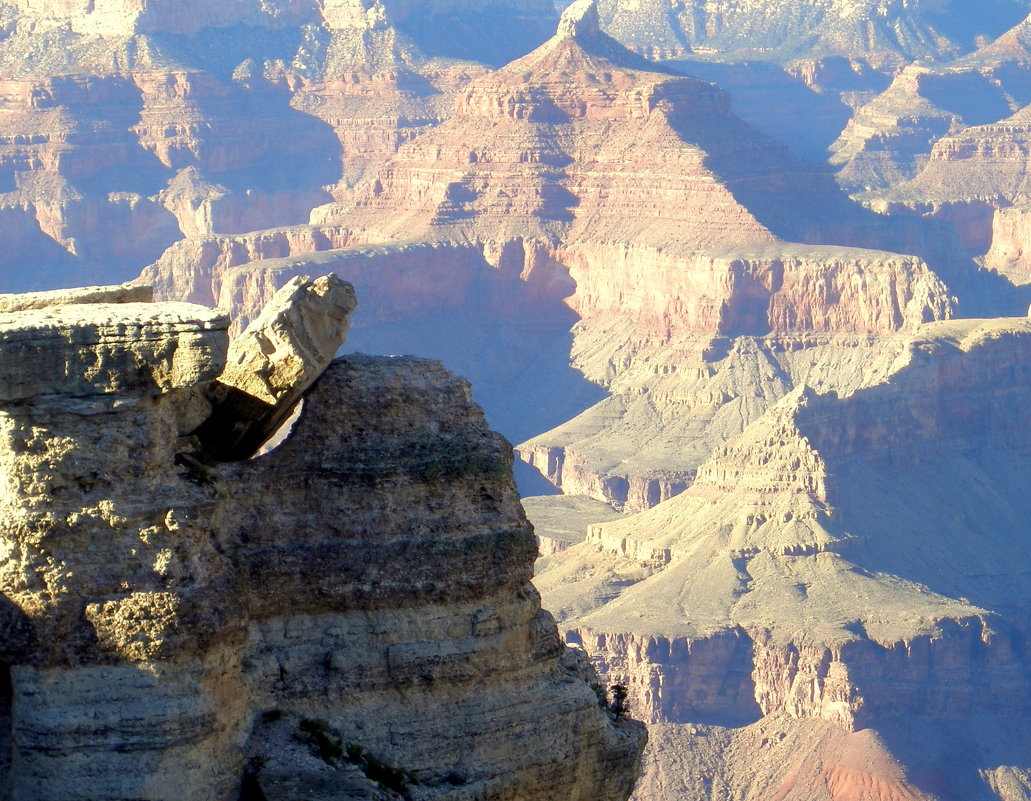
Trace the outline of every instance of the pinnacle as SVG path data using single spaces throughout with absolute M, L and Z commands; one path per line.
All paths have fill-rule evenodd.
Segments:
M 575 38 L 581 36 L 600 33 L 600 21 L 596 0 L 576 0 L 562 13 L 557 32 L 558 36 Z
M 369 30 L 381 30 L 389 27 L 389 22 L 386 10 L 382 4 L 381 0 L 376 0 L 366 12 Z

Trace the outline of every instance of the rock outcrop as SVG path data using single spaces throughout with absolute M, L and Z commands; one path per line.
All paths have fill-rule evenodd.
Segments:
M 176 455 L 193 423 L 191 402 L 224 370 L 229 319 L 194 304 L 64 304 L 4 314 L 0 320 L 2 536 L 4 554 L 0 715 L 4 797 L 19 799 L 218 799 L 560 798 L 625 799 L 632 789 L 645 732 L 639 725 L 600 709 L 587 667 L 562 645 L 530 582 L 535 545 L 512 485 L 510 448 L 488 429 L 464 382 L 430 361 L 352 356 L 331 365 L 307 396 L 295 430 L 276 450 L 250 461 L 224 464 Z
M 1028 205 L 1001 208 L 995 211 L 992 226 L 991 246 L 983 261 L 986 267 L 1004 276 L 1016 285 L 1021 286 L 1031 283 L 1031 255 L 1028 251 L 1028 247 L 1031 242 L 1031 231 Z
M 0 313 L 8 313 L 55 306 L 84 304 L 153 302 L 153 288 L 148 285 L 125 284 L 118 286 L 111 286 L 53 290 L 45 292 L 0 295 Z
M 344 342 L 349 324 L 349 317 L 356 304 L 353 287 L 332 274 L 312 280 L 306 276 L 292 279 L 273 298 L 262 312 L 230 346 L 225 368 L 207 391 L 212 413 L 195 432 L 205 452 L 221 461 L 239 461 L 252 457 L 290 416 L 303 395 L 326 368 Z
M 998 0 L 981 3 L 961 2 L 942 4 L 920 0 L 908 3 L 892 3 L 881 0 L 799 2 L 795 0 L 744 0 L 732 3 L 714 3 L 701 0 L 601 0 L 599 4 L 604 30 L 627 45 L 657 59 L 681 58 L 693 52 L 785 60 L 814 54 L 834 54 L 863 59 L 880 68 L 891 68 L 916 59 L 934 60 L 973 50 L 979 37 L 995 38 L 1027 14 L 1027 2 Z
M 636 516 L 588 527 L 586 541 L 543 560 L 536 580 L 570 641 L 585 645 L 610 678 L 630 686 L 632 708 L 680 740 L 675 756 L 654 751 L 640 798 L 681 798 L 674 771 L 692 782 L 707 774 L 734 783 L 740 798 L 761 798 L 774 787 L 790 798 L 836 798 L 841 791 L 812 781 L 804 755 L 830 748 L 830 733 L 870 731 L 880 742 L 854 743 L 869 759 L 838 786 L 882 784 L 882 791 L 853 797 L 908 798 L 991 797 L 989 788 L 1028 780 L 1027 735 L 1017 731 L 1031 704 L 1031 676 L 1026 649 L 1028 623 L 1024 485 L 1029 474 L 1027 373 L 1031 331 L 1026 319 L 936 322 L 898 339 L 898 348 L 863 367 L 864 385 L 830 392 L 798 387 L 726 444 L 715 447 L 686 492 Z M 958 741 L 983 745 L 970 753 L 940 751 L 937 728 L 954 732 L 970 725 Z M 763 762 L 770 746 L 790 738 L 791 768 Z M 824 770 L 839 771 L 843 757 L 840 743 L 823 755 Z M 995 790 L 999 798 L 1028 798 L 1025 791 Z M 744 761 L 737 749 L 751 741 L 759 747 Z M 906 743 L 906 731 L 925 731 L 925 741 Z M 711 738 L 688 757 L 695 735 Z

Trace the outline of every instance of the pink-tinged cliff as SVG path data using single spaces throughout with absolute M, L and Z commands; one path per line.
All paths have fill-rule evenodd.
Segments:
M 179 239 L 306 223 L 312 208 L 345 194 L 369 167 L 380 165 L 404 143 L 446 117 L 454 94 L 485 68 L 457 60 L 447 48 L 428 55 L 394 21 L 416 32 L 424 25 L 468 27 L 478 15 L 525 22 L 526 48 L 544 39 L 535 26 L 552 24 L 550 3 L 496 1 L 475 7 L 445 0 L 413 6 L 402 2 L 289 2 L 279 3 L 21 3 L 7 7 L 0 30 L 0 108 L 5 134 L 0 140 L 0 223 L 11 246 L 8 262 L 0 261 L 0 279 L 6 289 L 66 285 L 87 277 L 94 281 L 129 277 Z M 38 270 L 19 274 L 17 260 L 35 260 Z
M 912 226 L 898 229 L 848 201 L 826 170 L 802 162 L 731 114 L 727 96 L 711 84 L 660 70 L 600 32 L 596 6 L 581 1 L 566 11 L 556 36 L 524 58 L 473 80 L 456 95 L 453 117 L 401 147 L 389 162 L 312 214 L 312 225 L 184 242 L 169 250 L 143 274 L 161 295 L 230 303 L 245 317 L 274 283 L 255 279 L 266 260 L 308 261 L 307 251 L 318 250 L 319 263 L 359 282 L 360 291 L 375 292 L 410 281 L 400 253 L 421 240 L 434 243 L 438 253 L 464 253 L 448 273 L 427 266 L 427 274 L 464 285 L 475 262 L 485 267 L 476 303 L 515 325 L 526 311 L 521 302 L 506 302 L 500 292 L 513 274 L 524 283 L 517 295 L 543 299 L 553 327 L 581 318 L 574 335 L 574 362 L 591 380 L 610 385 L 641 353 L 660 351 L 681 335 L 763 334 L 771 331 L 878 332 L 949 314 L 950 294 L 920 258 L 885 251 L 788 244 L 784 237 L 813 242 L 874 244 L 907 242 L 916 253 L 934 240 Z M 247 288 L 222 292 L 226 269 L 246 267 Z M 675 485 L 697 464 L 693 456 L 678 464 Z M 626 342 L 596 334 L 626 326 Z M 431 291 L 419 315 L 438 311 Z M 398 303 L 395 324 L 412 318 Z M 362 264 L 378 265 L 360 275 L 346 272 Z M 268 268 L 281 272 L 289 267 L 277 261 Z M 617 461 L 635 457 L 624 449 Z

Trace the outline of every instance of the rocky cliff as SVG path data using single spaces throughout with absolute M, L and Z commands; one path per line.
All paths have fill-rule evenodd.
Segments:
M 333 363 L 304 399 L 304 410 L 284 443 L 260 458 L 227 464 L 210 459 L 213 447 L 232 440 L 241 423 L 274 417 L 336 349 L 353 299 L 338 280 L 294 283 L 227 358 L 227 318 L 194 304 L 138 302 L 139 292 L 93 290 L 77 304 L 65 294 L 9 303 L 1 324 L 3 510 L 3 700 L 4 796 L 15 799 L 439 798 L 443 799 L 626 798 L 633 785 L 644 729 L 601 709 L 587 667 L 563 647 L 530 582 L 535 545 L 512 485 L 510 449 L 486 426 L 465 382 L 424 360 L 354 357 Z
M 410 328 L 412 316 L 444 328 L 459 310 L 442 295 L 441 287 L 461 288 L 450 295 L 497 314 L 497 328 L 561 331 L 546 361 L 567 366 L 522 377 L 540 392 L 540 407 L 573 382 L 552 377 L 567 369 L 570 343 L 575 367 L 615 396 L 591 414 L 596 447 L 565 431 L 535 441 L 521 453 L 562 489 L 637 508 L 684 489 L 703 452 L 688 427 L 628 421 L 632 406 L 653 419 L 681 419 L 679 411 L 749 423 L 766 399 L 741 416 L 728 411 L 750 387 L 729 392 L 681 386 L 686 375 L 711 370 L 700 356 L 714 337 L 795 333 L 868 335 L 952 315 L 951 293 L 922 259 L 882 250 L 792 244 L 788 241 L 895 246 L 909 253 L 955 251 L 945 236 L 894 224 L 851 203 L 824 169 L 803 162 L 732 114 L 726 94 L 711 84 L 665 71 L 631 52 L 601 31 L 597 5 L 583 0 L 567 8 L 555 37 L 527 56 L 473 80 L 457 94 L 453 116 L 409 143 L 334 203 L 315 209 L 309 226 L 187 241 L 172 247 L 143 274 L 162 297 L 217 302 L 248 319 L 281 278 L 315 261 L 355 282 L 361 292 L 380 298 L 381 322 Z M 542 427 L 505 428 L 536 435 L 584 410 L 597 397 L 573 390 L 566 417 L 526 414 Z M 512 393 L 488 380 L 484 403 L 501 420 Z M 666 350 L 691 355 L 671 382 L 669 359 L 647 360 Z M 642 445 L 662 429 L 662 451 L 645 457 Z M 388 334 L 370 347 L 392 346 L 399 338 Z M 571 343 L 561 329 L 579 318 Z
M 804 55 L 835 53 L 863 59 L 878 66 L 894 66 L 916 59 L 935 59 L 974 49 L 978 35 L 994 38 L 1026 16 L 1028 5 L 1022 0 L 994 0 L 982 4 L 957 0 L 945 3 L 927 2 L 893 3 L 880 0 L 799 2 L 795 0 L 724 2 L 703 2 L 699 0 L 602 0 L 600 7 L 605 30 L 628 45 L 657 59 L 677 58 L 693 52 L 787 59 Z
M 955 311 L 944 284 L 918 260 L 869 251 L 812 248 L 772 257 L 723 261 L 684 258 L 668 271 L 644 259 L 641 271 L 626 270 L 626 251 L 610 252 L 605 263 L 615 276 L 636 275 L 638 294 L 605 293 L 601 269 L 574 273 L 586 298 L 596 286 L 603 304 L 574 327 L 573 363 L 589 378 L 606 386 L 611 396 L 570 421 L 520 444 L 516 452 L 564 492 L 588 496 L 623 509 L 642 510 L 674 496 L 691 484 L 696 469 L 716 445 L 737 434 L 793 388 L 803 383 L 828 389 L 852 389 L 875 373 L 867 361 L 895 348 L 893 335 L 923 322 L 951 317 Z
M 1028 207 L 1021 205 L 995 210 L 992 226 L 991 247 L 985 256 L 984 263 L 986 267 L 1002 275 L 1017 285 L 1025 285 L 1031 282 L 1031 253 L 1027 253 L 1031 235 L 1029 228 Z
M 918 64 L 906 67 L 894 79 L 889 88 L 858 109 L 832 148 L 832 163 L 840 165 L 839 181 L 854 190 L 866 191 L 888 187 L 913 178 L 925 165 L 935 142 L 968 126 L 994 122 L 1010 115 L 1013 111 L 1002 88 L 979 71 L 935 70 Z
M 1027 193 L 1024 184 L 1027 106 L 1031 101 L 1028 78 L 1031 67 L 1031 23 L 1027 18 L 999 38 L 946 65 L 912 65 L 901 72 L 888 90 L 861 107 L 834 147 L 834 161 L 842 166 L 838 177 L 854 189 L 868 190 L 859 195 L 867 205 L 887 213 L 912 213 L 951 221 L 971 253 L 981 254 L 989 247 L 993 210 L 1023 203 Z
M 0 226 L 13 246 L 11 260 L 34 257 L 41 269 L 29 276 L 5 269 L 4 289 L 48 288 L 86 279 L 126 279 L 179 239 L 305 223 L 311 208 L 341 196 L 370 168 L 391 157 L 400 145 L 447 116 L 454 93 L 485 68 L 455 59 L 464 55 L 502 63 L 539 44 L 554 23 L 554 10 L 547 0 L 479 3 L 288 2 L 278 3 L 21 3 L 9 6 L 0 29 L 0 108 L 5 134 L 0 139 Z M 511 32 L 504 38 L 471 34 L 479 26 Z
M 908 209 L 924 215 L 948 219 L 957 226 L 970 252 L 984 252 L 990 246 L 993 215 L 996 209 L 1025 203 L 1028 199 L 1027 158 L 1031 113 L 1027 107 L 996 123 L 967 128 L 956 134 L 939 139 L 933 146 L 926 164 L 916 177 L 888 191 L 873 201 L 876 207 L 890 212 Z
M 895 349 L 864 365 L 865 385 L 828 392 L 796 388 L 702 463 L 689 490 L 635 517 L 588 527 L 586 541 L 542 561 L 537 581 L 571 641 L 584 644 L 612 678 L 628 683 L 634 708 L 680 745 L 652 752 L 641 798 L 675 798 L 707 776 L 713 785 L 698 797 L 725 798 L 729 782 L 738 797 L 831 798 L 1025 798 L 1028 743 L 1018 724 L 1031 704 L 1031 676 L 1027 671 L 1026 482 L 1028 466 L 1026 369 L 1031 332 L 1026 319 L 932 323 L 900 339 Z M 937 727 L 978 749 L 952 755 Z M 850 749 L 866 755 L 864 764 L 847 764 Z M 906 742 L 906 733 L 923 732 L 920 742 Z
M 545 242 L 622 242 L 665 247 L 677 242 L 698 250 L 764 245 L 778 240 L 887 246 L 873 229 L 884 225 L 847 201 L 824 168 L 794 158 L 784 146 L 760 133 L 732 114 L 728 96 L 711 84 L 669 72 L 632 53 L 601 31 L 596 4 L 581 0 L 567 9 L 556 35 L 532 53 L 474 81 L 458 94 L 453 114 L 444 124 L 406 145 L 346 201 L 315 210 L 312 223 L 345 225 L 364 232 L 370 241 L 421 237 L 502 243 L 506 239 L 532 236 Z M 921 250 L 909 239 L 910 252 Z

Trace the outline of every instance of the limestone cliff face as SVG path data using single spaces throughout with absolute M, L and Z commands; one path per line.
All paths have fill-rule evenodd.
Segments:
M 305 400 L 303 414 L 285 443 L 260 459 L 224 465 L 206 463 L 182 435 L 204 418 L 204 390 L 224 368 L 227 318 L 190 304 L 108 303 L 53 306 L 3 314 L 0 344 L 2 454 L 3 640 L 3 731 L 5 797 L 16 799 L 320 799 L 416 797 L 430 799 L 626 798 L 633 786 L 644 730 L 600 709 L 585 667 L 562 645 L 530 582 L 535 545 L 511 482 L 508 446 L 487 428 L 464 383 L 429 361 L 356 357 L 334 363 Z M 119 288 L 108 300 L 134 300 Z

